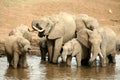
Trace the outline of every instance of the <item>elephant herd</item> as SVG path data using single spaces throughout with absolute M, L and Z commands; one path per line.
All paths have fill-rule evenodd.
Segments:
M 40 38 L 40 44 L 39 42 L 41 53 L 41 59 L 45 61 L 47 53 L 48 53 L 48 62 L 56 64 L 57 62 L 58 64 L 58 59 L 61 55 L 62 59 L 62 61 L 67 63 L 67 65 L 71 65 L 71 63 L 72 57 L 76 57 L 77 66 L 86 65 L 92 65 L 95 61 L 98 55 L 99 57 L 101 66 L 106 66 L 106 64 L 111 63 L 115 63 L 115 56 L 117 53 L 117 49 L 119 52 L 119 41 L 117 41 L 115 32 L 109 28 L 107 27 L 100 27 L 98 22 L 97 19 L 94 18 L 85 14 L 73 15 L 68 13 L 62 12 L 61 13 L 54 15 L 49 16 L 45 16 L 39 19 L 34 19 L 32 22 L 31 26 L 33 30 L 31 31 L 37 31 Z M 32 39 L 29 28 L 24 25 L 21 25 L 22 27 L 23 28 L 17 27 L 10 32 L 9 35 L 9 36 L 5 43 L 5 53 L 6 51 L 8 61 L 10 66 L 13 66 L 13 68 L 17 68 L 18 66 L 23 67 L 27 67 L 26 57 L 26 53 L 30 51 L 31 50 L 31 46 L 30 43 Z

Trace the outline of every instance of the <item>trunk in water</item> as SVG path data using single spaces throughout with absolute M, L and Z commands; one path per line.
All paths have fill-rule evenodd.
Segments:
M 91 56 L 91 57 L 89 61 L 90 63 L 93 62 L 97 57 L 99 53 L 101 57 L 101 52 L 99 46 L 95 45 L 92 47 Z
M 94 53 L 91 53 L 92 55 L 89 61 L 90 63 L 94 61 L 98 55 L 98 53 L 92 54 Z

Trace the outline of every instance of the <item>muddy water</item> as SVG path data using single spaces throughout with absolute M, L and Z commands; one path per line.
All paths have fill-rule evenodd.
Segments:
M 40 59 L 40 57 L 34 56 L 28 56 L 28 59 L 27 57 L 29 68 L 25 69 L 14 69 L 8 68 L 8 65 L 6 57 L 4 57 L 0 58 L 0 80 L 116 80 L 120 79 L 120 56 L 117 56 L 116 58 L 117 62 L 116 65 L 112 66 L 114 65 L 108 65 L 108 66 L 104 68 L 100 67 L 76 67 L 76 64 L 74 59 L 73 58 L 72 65 L 73 66 L 69 67 L 64 64 L 61 64 L 61 63 L 57 65 L 54 65 L 47 62 L 42 62 Z

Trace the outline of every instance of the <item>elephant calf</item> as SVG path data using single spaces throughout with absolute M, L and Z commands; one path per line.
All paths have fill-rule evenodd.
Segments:
M 73 39 L 64 44 L 63 48 L 62 57 L 62 58 L 65 63 L 67 59 L 67 65 L 71 65 L 71 61 L 72 57 L 76 56 L 74 57 L 76 57 L 77 65 L 77 66 L 81 66 L 81 60 L 83 59 L 84 53 L 85 52 L 83 48 L 82 44 L 79 43 L 77 39 L 73 38 Z
M 18 66 L 24 68 L 28 67 L 26 57 L 26 53 L 29 52 L 30 48 L 31 50 L 30 42 L 26 39 L 22 37 L 16 36 L 12 35 L 14 36 L 10 36 L 6 39 L 5 43 L 4 47 L 5 45 L 5 52 L 7 56 L 7 58 L 9 65 L 10 66 L 14 68 L 17 68 Z

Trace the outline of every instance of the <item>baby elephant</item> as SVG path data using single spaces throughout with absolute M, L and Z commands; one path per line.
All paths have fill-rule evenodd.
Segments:
M 67 65 L 71 65 L 71 61 L 72 57 L 76 56 L 74 57 L 76 57 L 77 66 L 81 66 L 81 62 L 83 54 L 83 52 L 82 45 L 77 41 L 78 40 L 74 38 L 74 39 L 71 40 L 64 44 L 63 48 L 62 57 L 62 58 L 65 63 L 67 59 Z
M 14 68 L 20 67 L 25 68 L 27 68 L 28 67 L 26 58 L 27 56 L 26 57 L 27 54 L 26 53 L 30 51 L 28 50 L 31 50 L 30 42 L 26 39 L 22 37 L 18 36 L 13 36 L 15 35 L 11 36 L 10 36 L 6 39 L 5 44 L 5 52 L 7 56 L 7 58 L 9 65 L 10 66 Z

